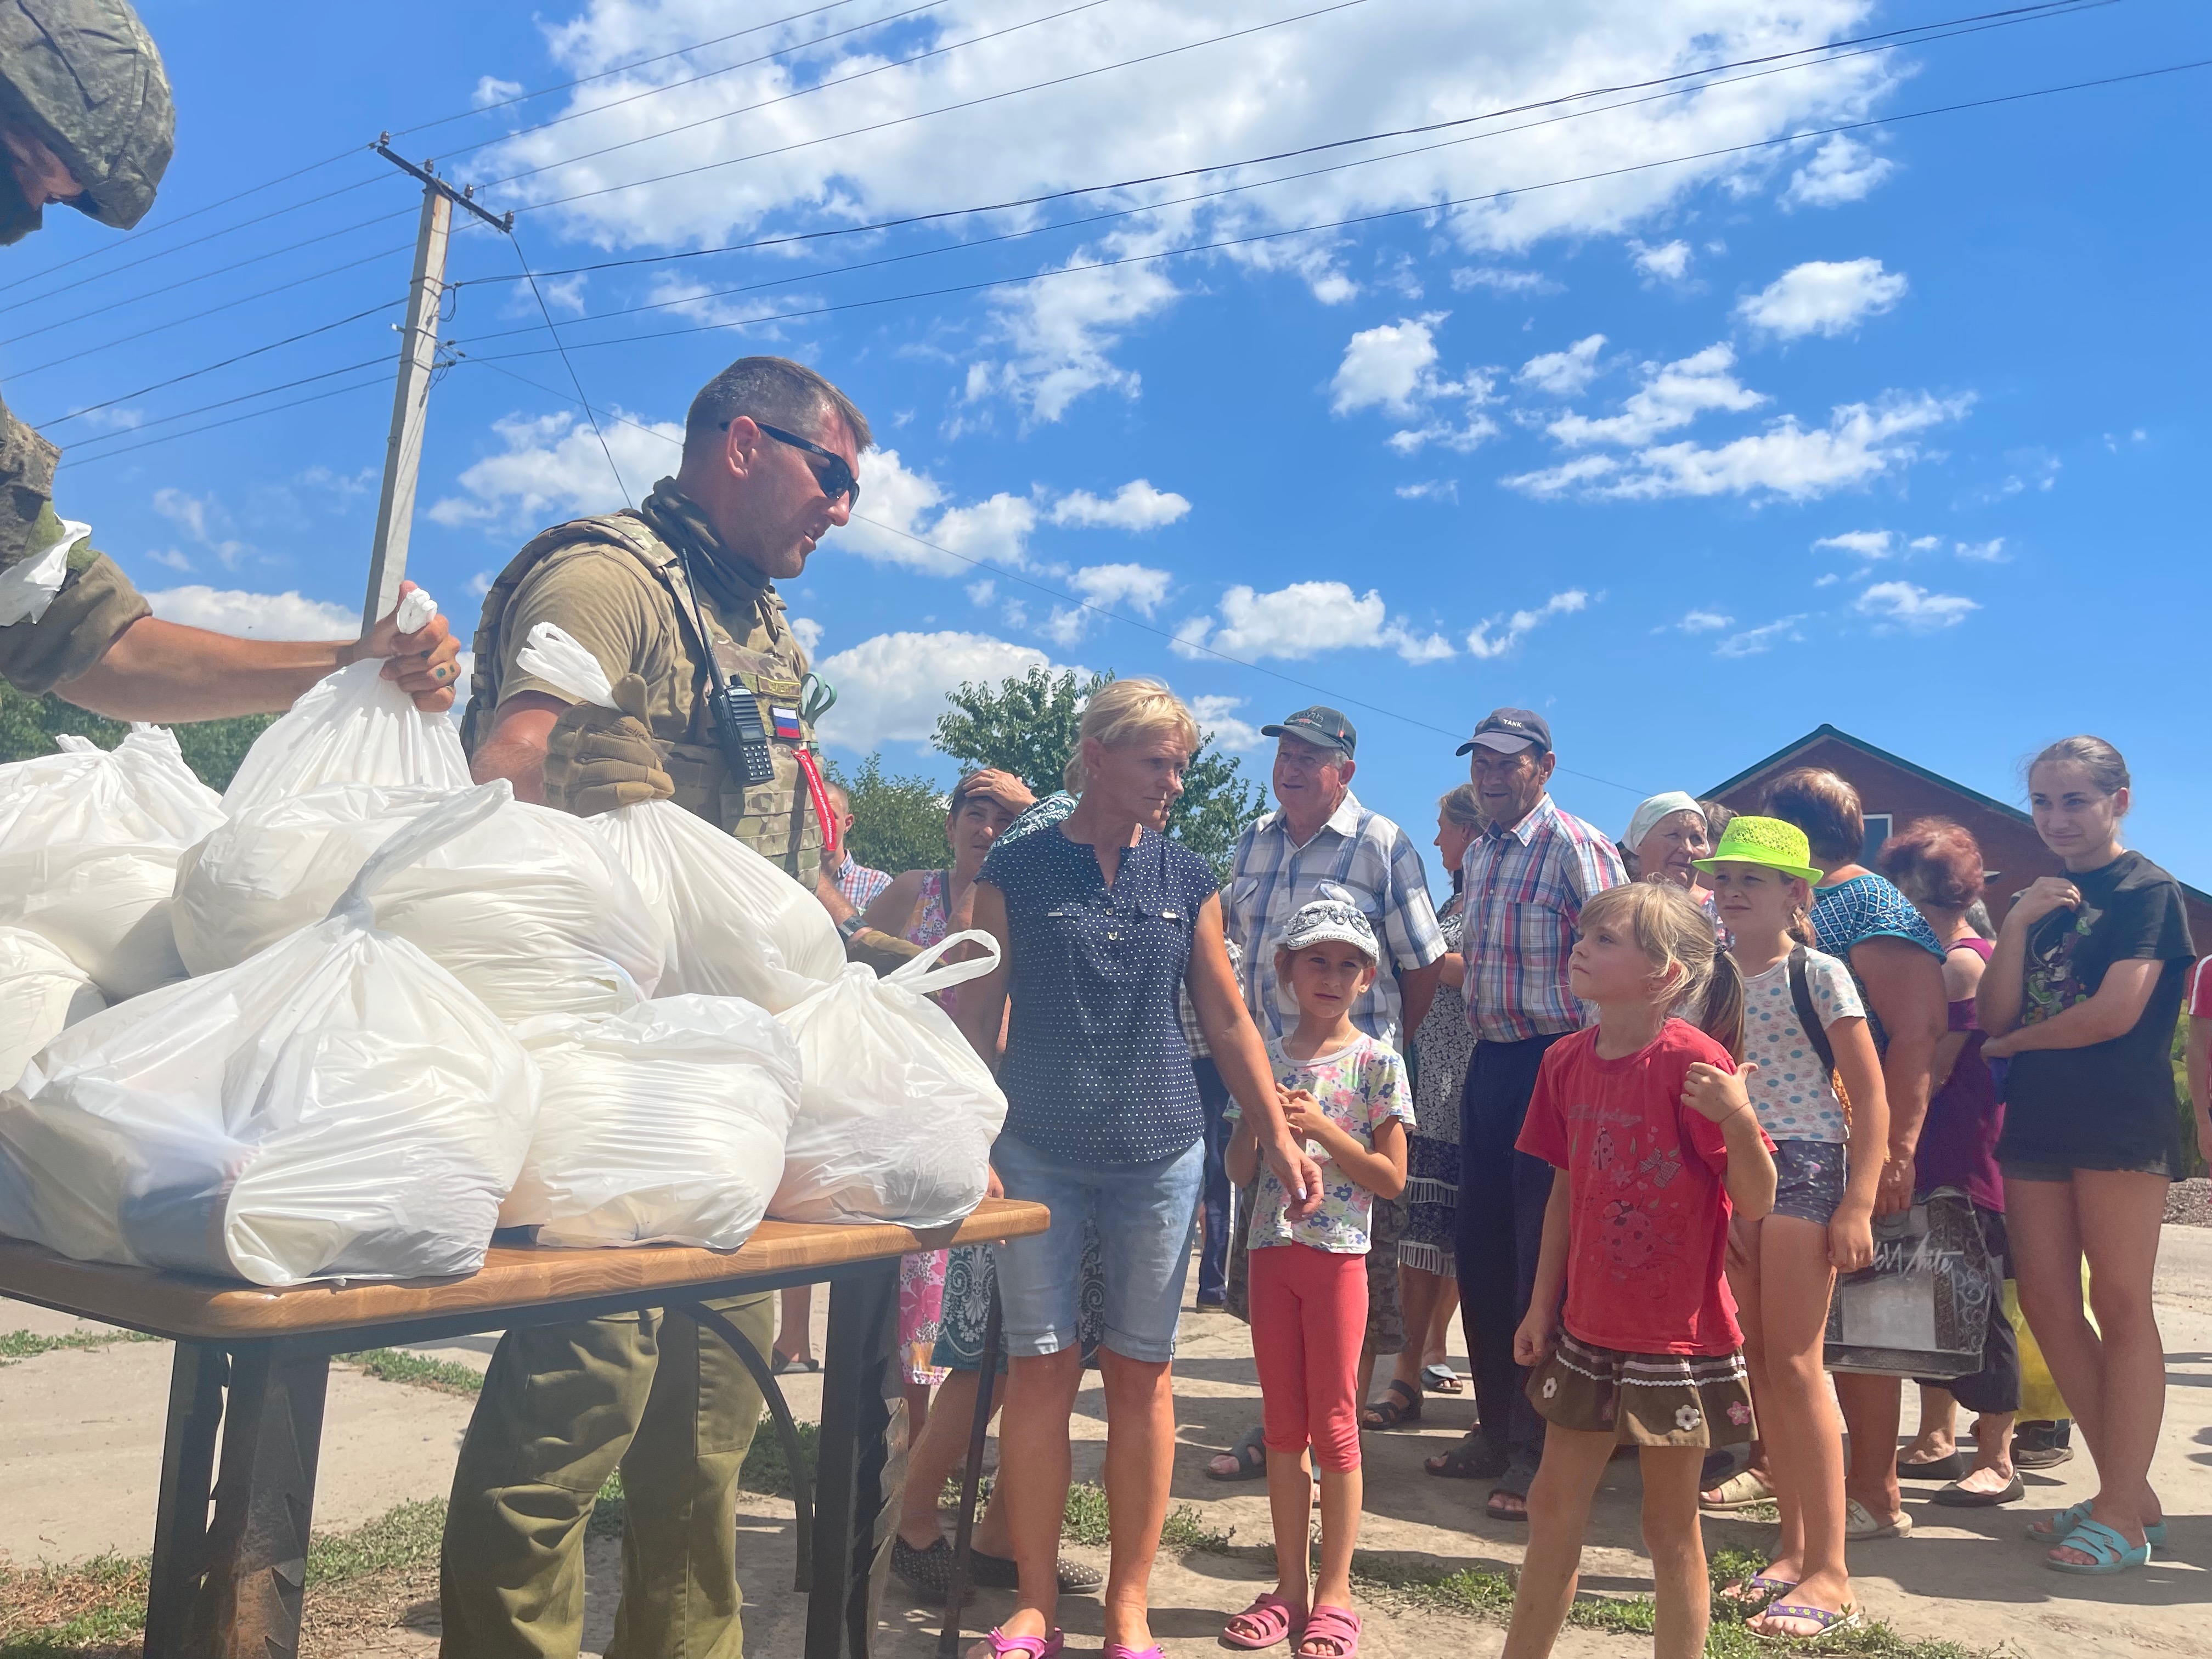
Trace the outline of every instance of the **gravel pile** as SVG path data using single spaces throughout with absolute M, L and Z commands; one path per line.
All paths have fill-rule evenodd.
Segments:
M 2212 1227 L 2212 1179 L 2197 1177 L 2172 1183 L 2169 1189 L 2164 1218 L 2166 1223 Z

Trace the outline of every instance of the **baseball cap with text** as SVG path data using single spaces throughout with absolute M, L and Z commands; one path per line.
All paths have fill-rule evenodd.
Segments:
M 1513 754 L 1532 748 L 1540 755 L 1552 750 L 1552 738 L 1547 722 L 1540 715 L 1526 709 L 1509 707 L 1495 709 L 1476 725 L 1468 742 L 1460 746 L 1455 753 L 1464 757 L 1479 745 L 1503 754 Z
M 1286 717 L 1282 722 L 1261 727 L 1261 736 L 1273 737 L 1291 736 L 1350 757 L 1353 757 L 1357 738 L 1356 730 L 1342 713 L 1325 706 L 1310 706 Z

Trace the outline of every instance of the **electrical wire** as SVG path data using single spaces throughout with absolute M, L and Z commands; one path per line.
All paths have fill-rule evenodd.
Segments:
M 90 446 L 119 441 L 151 428 L 188 418 L 246 401 L 388 363 L 389 356 L 380 356 L 364 361 L 263 388 L 153 419 L 141 421 L 130 427 L 76 441 L 67 453 L 74 456 Z
M 350 392 L 372 389 L 390 389 L 390 377 L 381 374 L 350 386 L 339 387 L 261 410 L 254 410 L 189 430 L 80 457 L 74 448 L 64 453 L 57 468 L 94 465 L 118 455 L 168 442 Z
M 596 413 L 580 384 L 580 380 L 526 258 L 510 228 L 508 234 L 532 295 L 539 307 L 545 330 L 551 337 L 574 385 L 577 401 L 584 408 L 599 447 L 628 507 L 635 507 L 635 501 L 609 447 Z
M 1054 270 L 683 328 L 575 343 L 574 349 L 640 343 L 1002 288 L 1020 286 L 1066 276 L 1441 211 L 1517 195 L 1778 147 L 1899 122 L 2005 105 L 2037 98 L 2136 82 L 2212 66 L 2212 58 L 1831 125 L 1776 137 L 1606 169 L 1567 178 L 1373 212 L 1319 223 L 1220 240 L 1182 247 L 1089 262 Z M 535 351 L 503 354 L 507 359 L 540 355 Z

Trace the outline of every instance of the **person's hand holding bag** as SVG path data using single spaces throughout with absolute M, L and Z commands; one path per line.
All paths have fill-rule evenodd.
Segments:
M 575 702 L 560 716 L 548 738 L 544 772 L 546 805 L 580 817 L 594 817 L 622 807 L 673 797 L 675 790 L 646 720 L 646 685 L 641 677 L 630 673 L 611 686 L 617 707 L 611 709 L 588 701 Z

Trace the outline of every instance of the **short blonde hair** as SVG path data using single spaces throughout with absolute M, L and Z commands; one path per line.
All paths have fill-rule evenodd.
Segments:
M 1194 754 L 1203 740 L 1191 709 L 1162 682 L 1145 677 L 1115 680 L 1099 690 L 1085 704 L 1079 731 L 1079 742 L 1094 738 L 1105 747 L 1121 747 L 1155 735 L 1171 733 L 1182 741 L 1187 754 Z M 1082 769 L 1079 748 L 1069 763 L 1066 781 L 1071 793 L 1081 793 Z

